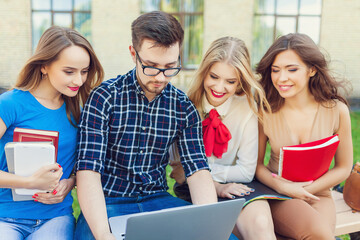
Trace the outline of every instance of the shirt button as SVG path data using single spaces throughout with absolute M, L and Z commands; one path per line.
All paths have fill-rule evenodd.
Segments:
M 139 93 L 144 94 L 144 92 L 142 91 Z
M 145 131 L 147 129 L 145 127 L 141 127 L 143 128 L 141 129 Z
M 143 153 L 143 150 L 140 150 L 140 153 Z
M 142 190 L 144 188 L 140 187 L 139 186 L 139 190 Z

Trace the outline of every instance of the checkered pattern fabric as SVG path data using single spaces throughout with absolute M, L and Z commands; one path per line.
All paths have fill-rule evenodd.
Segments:
M 194 106 L 184 93 L 174 87 L 169 83 L 165 88 L 156 98 L 149 102 L 136 79 L 136 68 L 125 74 L 104 82 L 92 92 L 84 107 L 79 127 L 79 146 L 78 159 L 75 166 L 75 170 L 90 170 L 98 172 L 102 175 L 102 185 L 106 197 L 131 197 L 151 194 L 167 190 L 166 171 L 169 156 L 168 151 L 171 144 L 177 140 L 179 152 L 186 176 L 190 176 L 195 172 L 202 169 L 208 169 L 207 161 L 204 151 L 201 127 L 201 120 Z

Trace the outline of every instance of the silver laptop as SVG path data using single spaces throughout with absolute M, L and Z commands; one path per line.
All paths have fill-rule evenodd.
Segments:
M 206 205 L 192 205 L 161 210 L 150 212 L 145 212 L 113 217 L 109 218 L 110 227 L 117 240 L 140 240 L 144 239 L 151 240 L 227 240 L 231 234 L 237 218 L 243 206 L 245 199 L 237 199 Z

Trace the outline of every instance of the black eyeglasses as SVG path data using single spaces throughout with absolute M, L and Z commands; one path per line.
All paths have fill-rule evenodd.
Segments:
M 136 50 L 135 49 L 136 55 L 136 56 L 139 60 L 140 63 L 143 70 L 143 73 L 148 76 L 156 76 L 161 72 L 163 73 L 165 77 L 172 77 L 178 74 L 182 67 L 181 66 L 181 61 L 180 54 L 178 59 L 179 63 L 179 67 L 162 69 L 150 66 L 144 66 Z

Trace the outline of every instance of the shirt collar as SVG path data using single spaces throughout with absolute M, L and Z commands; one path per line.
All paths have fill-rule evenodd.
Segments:
M 142 91 L 143 93 L 143 91 L 140 85 L 137 80 L 136 71 L 136 66 L 132 71 L 132 82 L 134 85 L 136 89 L 136 91 L 139 95 Z
M 231 104 L 233 100 L 233 96 L 229 97 L 224 103 L 219 106 L 215 107 L 210 104 L 207 99 L 205 94 L 203 94 L 202 104 L 203 106 L 204 115 L 208 114 L 211 110 L 215 108 L 221 117 L 223 117 L 229 112 L 231 105 Z

